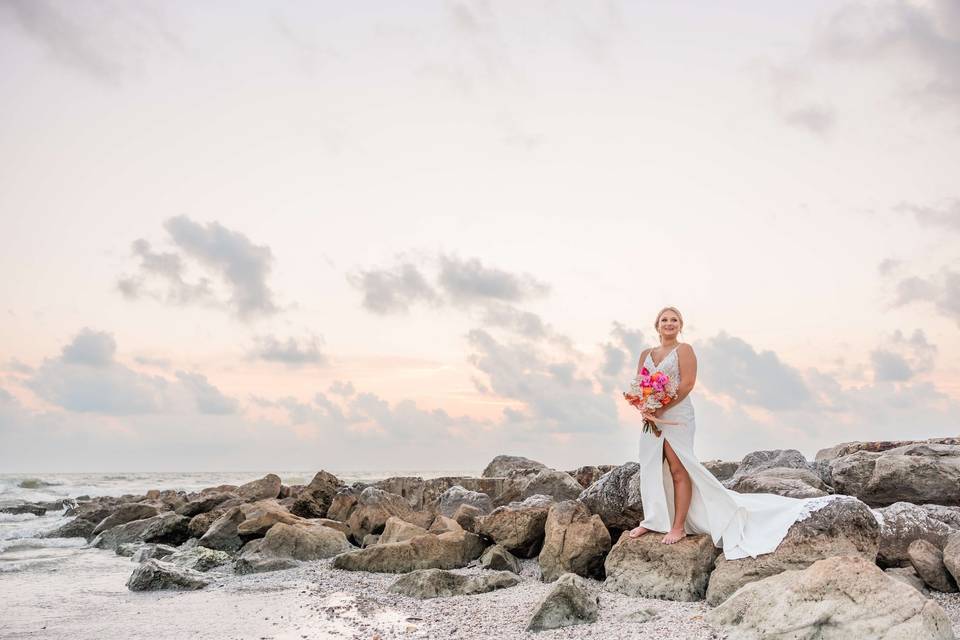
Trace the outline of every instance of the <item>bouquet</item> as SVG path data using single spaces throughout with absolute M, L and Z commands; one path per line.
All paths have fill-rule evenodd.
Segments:
M 627 402 L 645 414 L 651 413 L 671 403 L 677 395 L 677 384 L 662 372 L 658 371 L 651 375 L 647 368 L 643 367 L 636 378 L 631 383 L 631 391 L 623 394 Z M 676 424 L 678 423 L 644 417 L 643 431 L 652 430 L 655 436 L 659 437 L 661 432 L 657 425 L 658 422 L 662 424 Z

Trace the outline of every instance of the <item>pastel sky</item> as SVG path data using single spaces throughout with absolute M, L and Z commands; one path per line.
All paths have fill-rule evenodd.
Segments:
M 620 399 L 642 348 L 655 342 L 654 315 L 664 305 L 677 305 L 700 364 L 694 398 L 699 458 L 737 459 L 757 449 L 796 448 L 812 458 L 819 448 L 850 440 L 924 438 L 960 434 L 960 5 L 952 0 L 677 3 L 549 1 L 313 2 L 0 0 L 0 471 L 209 470 L 479 470 L 498 452 L 525 455 L 562 469 L 634 458 L 640 421 Z

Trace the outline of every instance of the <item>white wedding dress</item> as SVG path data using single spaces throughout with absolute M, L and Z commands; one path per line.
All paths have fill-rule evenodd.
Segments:
M 693 406 L 689 395 L 680 402 L 666 409 L 662 415 L 663 420 L 680 423 L 675 425 L 660 425 L 661 436 L 657 437 L 650 431 L 641 433 L 638 462 L 641 466 L 641 494 L 644 518 L 640 525 L 652 531 L 667 533 L 672 527 L 675 513 L 672 477 L 667 462 L 663 457 L 664 440 L 668 441 L 691 478 L 692 492 L 690 505 L 685 524 L 687 534 L 710 534 L 714 545 L 723 549 L 724 556 L 730 560 L 769 553 L 775 550 L 793 523 L 809 514 L 811 508 L 823 506 L 823 498 L 799 499 L 770 494 L 743 494 L 727 489 L 698 460 L 694 452 L 695 419 Z M 679 383 L 680 379 L 678 358 L 675 347 L 657 366 L 649 353 L 643 365 L 651 372 L 661 371 Z

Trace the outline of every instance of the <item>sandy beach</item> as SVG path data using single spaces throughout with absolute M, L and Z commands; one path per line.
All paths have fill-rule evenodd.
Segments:
M 220 573 L 212 586 L 199 591 L 182 592 L 170 591 L 136 593 L 128 591 L 124 583 L 135 565 L 127 558 L 93 548 L 70 556 L 64 562 L 20 580 L 10 574 L 0 579 L 0 593 L 6 613 L 0 621 L 0 637 L 6 639 L 97 640 L 105 638 L 151 639 L 166 638 L 229 639 L 233 640 L 445 638 L 452 637 L 468 640 L 491 638 L 574 638 L 717 639 L 727 637 L 704 623 L 700 617 L 710 608 L 703 602 L 686 603 L 631 597 L 600 590 L 600 583 L 594 582 L 600 596 L 600 616 L 597 623 L 532 634 L 523 630 L 538 601 L 551 587 L 536 580 L 536 560 L 525 560 L 521 585 L 480 595 L 420 600 L 388 593 L 387 588 L 397 575 L 332 570 L 329 560 L 310 563 L 296 569 L 243 576 Z M 960 594 L 933 594 L 950 616 L 955 634 L 960 634 Z M 648 607 L 657 611 L 657 617 L 644 623 L 634 616 Z M 456 573 L 477 573 L 481 569 L 467 568 Z

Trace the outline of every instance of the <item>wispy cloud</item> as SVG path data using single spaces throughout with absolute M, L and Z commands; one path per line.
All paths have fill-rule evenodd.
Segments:
M 290 337 L 283 341 L 272 335 L 255 337 L 255 346 L 249 355 L 253 358 L 265 361 L 282 363 L 292 366 L 298 366 L 310 364 L 317 365 L 324 365 L 328 363 L 328 357 L 321 351 L 322 340 L 317 336 L 313 335 L 298 339 Z
M 273 292 L 267 282 L 273 266 L 273 254 L 268 246 L 255 244 L 244 234 L 227 228 L 215 221 L 205 224 L 198 223 L 185 216 L 177 216 L 166 221 L 164 227 L 176 251 L 154 252 L 146 239 L 138 239 L 132 243 L 132 254 L 140 260 L 136 275 L 120 277 L 116 286 L 123 296 L 131 300 L 147 297 L 178 305 L 202 304 L 226 309 L 239 319 L 245 321 L 275 314 L 280 311 Z M 226 299 L 219 298 L 214 288 L 214 279 L 223 284 L 229 294 Z M 187 281 L 186 274 L 189 267 L 205 273 L 192 282 Z M 162 286 L 159 290 L 153 287 L 156 282 Z

